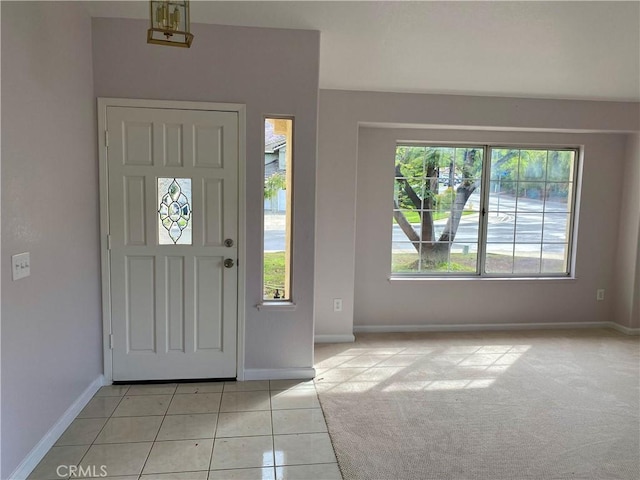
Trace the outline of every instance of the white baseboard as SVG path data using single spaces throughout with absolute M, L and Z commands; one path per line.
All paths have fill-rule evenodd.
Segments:
M 315 368 L 286 368 L 282 369 L 244 369 L 244 380 L 272 380 L 295 379 L 311 379 L 315 377 Z
M 632 336 L 640 335 L 640 328 L 632 328 L 624 326 L 614 322 L 609 322 L 611 328 L 624 334 L 629 335 L 634 335 Z
M 355 337 L 353 334 L 331 335 L 333 334 L 324 335 L 314 335 L 314 343 L 351 343 L 355 342 Z
M 100 374 L 85 390 L 64 413 L 58 420 L 29 453 L 9 477 L 11 480 L 23 480 L 27 478 L 76 417 L 87 404 L 95 394 L 104 384 L 104 376 Z
M 549 329 L 612 328 L 612 322 L 550 322 L 548 323 L 515 323 L 493 324 L 450 324 L 428 325 L 354 325 L 354 333 L 382 333 L 405 332 L 463 332 L 484 331 Z

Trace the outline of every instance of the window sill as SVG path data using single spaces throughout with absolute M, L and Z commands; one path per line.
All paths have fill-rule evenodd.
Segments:
M 547 282 L 551 282 L 555 281 L 560 282 L 574 281 L 576 280 L 575 276 L 559 276 L 537 277 L 491 277 L 487 276 L 483 277 L 479 276 L 453 276 L 449 277 L 439 276 L 397 276 L 388 278 L 388 282 L 423 281 L 502 281 L 537 282 L 542 281 Z
M 258 310 L 275 311 L 293 311 L 297 308 L 296 304 L 290 301 L 275 301 L 271 302 L 266 302 L 255 305 Z

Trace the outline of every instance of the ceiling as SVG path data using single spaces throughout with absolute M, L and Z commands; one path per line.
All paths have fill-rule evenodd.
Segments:
M 319 30 L 321 34 L 320 88 L 399 92 L 440 93 L 629 101 L 640 101 L 640 0 L 624 2 L 571 1 L 567 2 L 458 2 L 388 1 L 326 2 L 304 1 L 191 1 L 191 22 L 201 23 Z M 93 17 L 148 18 L 148 3 L 144 1 L 98 1 L 87 3 L 87 8 Z

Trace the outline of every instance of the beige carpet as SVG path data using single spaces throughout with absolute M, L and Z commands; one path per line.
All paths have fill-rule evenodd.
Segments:
M 344 479 L 438 479 L 510 479 L 640 479 L 640 435 L 639 412 L 640 380 L 640 339 L 608 330 L 548 331 L 434 334 L 360 334 L 355 344 L 316 345 L 316 386 Z

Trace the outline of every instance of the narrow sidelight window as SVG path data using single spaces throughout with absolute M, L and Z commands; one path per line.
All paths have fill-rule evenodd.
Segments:
M 291 285 L 292 233 L 292 198 L 293 134 L 293 118 L 284 118 L 266 117 L 264 124 L 264 167 L 263 226 L 263 300 L 268 301 L 288 301 L 292 300 Z

